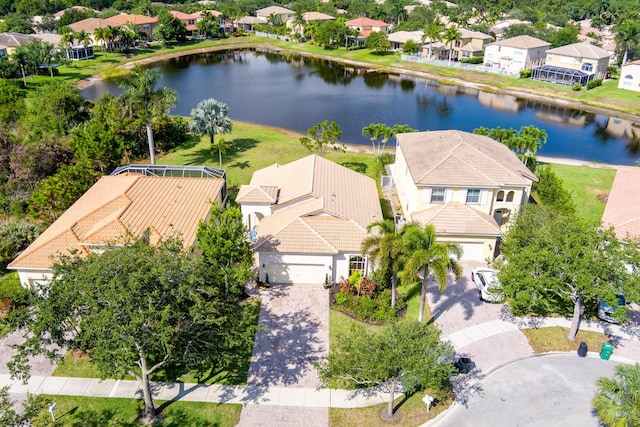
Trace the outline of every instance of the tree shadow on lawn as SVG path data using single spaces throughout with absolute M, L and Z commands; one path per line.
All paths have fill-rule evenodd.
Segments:
M 190 165 L 199 165 L 209 163 L 213 163 L 217 168 L 218 162 L 218 152 L 216 148 L 211 149 L 208 144 L 205 148 L 195 149 L 200 140 L 196 138 L 195 142 L 189 141 L 176 148 L 176 150 L 193 150 L 183 154 L 185 164 Z M 258 144 L 258 140 L 247 138 L 242 138 L 238 139 L 234 139 L 230 148 L 222 157 L 223 167 L 237 157 L 238 153 L 244 152 L 254 147 Z
M 357 172 L 365 175 L 368 168 L 368 164 L 361 162 L 353 162 L 347 161 L 349 162 L 345 162 L 341 163 L 341 165 Z

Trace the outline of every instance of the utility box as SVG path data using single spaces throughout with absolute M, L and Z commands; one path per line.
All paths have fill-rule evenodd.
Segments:
M 610 357 L 613 352 L 613 347 L 611 344 L 607 343 L 602 343 L 602 348 L 600 354 L 600 358 L 603 360 L 609 360 Z
M 577 354 L 578 352 L 579 357 L 584 357 L 586 356 L 588 351 L 588 347 L 586 343 L 585 342 L 581 342 L 578 349 Z

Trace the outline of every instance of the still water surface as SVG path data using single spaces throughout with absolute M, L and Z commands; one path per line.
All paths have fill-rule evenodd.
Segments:
M 432 81 L 411 77 L 369 72 L 318 59 L 264 52 L 244 51 L 232 51 L 184 56 L 152 64 L 163 72 L 160 85 L 175 89 L 181 97 L 171 113 L 187 116 L 200 100 L 213 97 L 229 105 L 229 113 L 232 119 L 279 127 L 303 133 L 310 127 L 325 119 L 335 121 L 343 130 L 342 141 L 359 144 L 371 144 L 362 134 L 362 128 L 370 123 L 405 124 L 420 130 L 458 129 L 470 132 L 479 127 L 519 128 L 531 124 L 548 132 L 548 142 L 538 152 L 542 155 L 618 164 L 634 164 L 640 157 L 640 124 L 612 117 L 528 101 L 508 95 L 493 94 L 472 89 L 445 85 Z M 118 92 L 117 85 L 107 82 L 100 82 L 82 91 L 87 98 L 94 99 L 106 91 Z

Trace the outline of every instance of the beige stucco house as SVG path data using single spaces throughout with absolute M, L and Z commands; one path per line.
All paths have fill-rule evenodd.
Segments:
M 158 17 L 151 17 L 143 15 L 135 14 L 130 14 L 122 13 L 120 14 L 116 15 L 109 18 L 109 22 L 110 21 L 116 22 L 122 25 L 125 25 L 131 28 L 137 28 L 137 30 L 145 33 L 148 39 L 152 39 L 154 30 L 158 23 Z
M 463 28 L 459 28 L 460 34 L 461 35 L 460 40 L 454 42 L 453 47 L 452 59 L 460 60 L 474 57 L 483 56 L 485 46 L 492 41 L 492 36 L 476 31 L 474 31 Z
M 422 45 L 422 39 L 425 33 L 421 30 L 416 31 L 399 31 L 388 34 L 388 39 L 391 45 L 391 50 L 402 50 L 404 46 L 407 41 L 412 40 L 419 45 Z
M 327 280 L 338 280 L 342 277 L 347 278 L 355 271 L 368 272 L 367 259 L 361 255 L 361 243 L 367 235 L 367 227 L 370 223 L 383 220 L 375 180 L 316 155 L 312 155 L 284 165 L 276 164 L 257 171 L 253 174 L 250 184 L 241 186 L 236 201 L 240 204 L 244 223 L 251 231 L 260 280 L 275 283 L 320 284 Z
M 640 60 L 635 60 L 637 61 L 629 62 L 621 67 L 620 76 L 618 87 L 620 89 L 625 89 L 640 92 Z
M 283 23 L 295 15 L 295 11 L 279 6 L 270 6 L 255 11 L 256 17 L 261 18 L 268 19 L 272 15 L 276 15 L 281 19 Z
M 454 241 L 460 243 L 464 251 L 463 260 L 483 260 L 493 257 L 497 239 L 522 205 L 528 201 L 533 181 L 537 180 L 534 174 L 526 168 L 513 152 L 504 145 L 488 137 L 455 130 L 397 134 L 396 162 L 393 166 L 393 175 L 404 219 L 422 224 L 434 223 L 439 238 L 444 241 Z
M 612 53 L 609 51 L 594 45 L 584 42 L 567 45 L 548 50 L 546 54 L 545 66 L 534 68 L 531 79 L 538 80 L 558 84 L 572 86 L 577 83 L 583 86 L 593 79 L 604 79 L 609 65 Z
M 75 251 L 81 255 L 105 250 L 109 245 L 123 243 L 126 239 L 146 237 L 152 245 L 168 237 L 181 237 L 185 248 L 190 248 L 195 242 L 199 222 L 207 218 L 214 202 L 225 204 L 227 195 L 224 171 L 201 167 L 132 165 L 116 169 L 110 176 L 103 176 L 29 246 L 8 265 L 8 269 L 17 270 L 21 284 L 28 288 L 52 279 L 52 267 L 57 256 Z
M 530 69 L 543 65 L 546 57 L 546 53 L 551 43 L 526 35 L 519 36 L 494 42 L 486 45 L 484 52 L 484 65 L 487 67 L 497 68 L 512 73 L 518 73 L 523 70 Z

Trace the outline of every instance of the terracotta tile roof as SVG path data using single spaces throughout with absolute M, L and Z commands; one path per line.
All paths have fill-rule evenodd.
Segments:
M 170 9 L 169 13 L 176 18 L 182 20 L 197 19 L 198 17 L 197 15 L 184 13 L 179 11 L 171 10 Z
M 208 9 L 208 10 L 199 11 L 195 12 L 191 15 L 196 16 L 199 18 L 206 12 L 207 12 L 213 16 L 214 17 L 218 17 L 222 15 L 222 13 L 216 10 L 212 9 Z
M 366 17 L 359 18 L 353 19 L 345 22 L 345 25 L 355 27 L 371 26 L 380 27 L 389 27 L 389 24 L 383 21 L 371 19 Z
M 279 188 L 278 203 L 272 206 L 272 215 L 263 218 L 260 224 L 257 237 L 261 251 L 273 247 L 280 251 L 293 251 L 330 250 L 359 250 L 360 243 L 366 234 L 366 228 L 371 222 L 383 220 L 375 181 L 370 178 L 316 155 L 312 155 L 285 165 L 274 165 L 255 172 L 249 185 L 254 189 L 241 189 L 242 202 L 253 201 L 252 194 L 258 187 Z M 303 233 L 306 237 L 300 238 Z
M 107 18 L 111 21 L 117 22 L 122 24 L 129 23 L 137 25 L 149 24 L 153 24 L 158 22 L 157 17 L 151 17 L 143 15 L 133 14 L 127 14 L 123 13 Z
M 629 166 L 619 166 L 604 211 L 602 218 L 602 223 L 603 227 L 608 227 L 613 226 L 618 237 L 623 240 L 629 236 L 640 237 L 640 197 L 638 194 L 638 183 L 640 183 L 640 168 Z
M 453 202 L 435 206 L 411 214 L 411 220 L 420 224 L 424 225 L 429 223 L 434 225 L 438 234 L 492 236 L 500 236 L 500 228 L 493 217 L 464 204 Z
M 75 32 L 79 32 L 84 30 L 85 32 L 92 33 L 94 32 L 96 28 L 107 28 L 108 26 L 115 27 L 119 27 L 123 25 L 123 24 L 108 19 L 92 18 L 88 18 L 69 25 L 70 28 Z
M 264 186 L 242 185 L 239 190 L 236 200 L 239 203 L 243 202 L 248 203 L 265 203 L 272 204 L 277 201 L 278 197 L 279 188 L 272 186 Z
M 578 58 L 599 59 L 611 57 L 612 53 L 609 51 L 600 47 L 584 42 L 580 42 L 548 50 L 546 54 L 555 54 L 569 56 Z
M 464 186 L 472 185 L 490 187 L 509 185 L 528 185 L 537 179 L 533 173 L 527 169 L 512 151 L 504 145 L 488 137 L 455 130 L 445 130 L 400 134 L 396 136 L 399 148 L 402 152 L 414 182 L 419 185 Z
M 139 237 L 149 229 L 152 244 L 163 238 L 173 236 L 181 236 L 187 249 L 194 243 L 199 221 L 205 219 L 211 207 L 211 203 L 219 195 L 225 180 L 216 178 L 184 178 L 147 176 L 126 173 L 120 175 L 103 177 L 75 202 L 72 206 L 8 266 L 13 269 L 24 268 L 48 269 L 52 266 L 52 258 L 60 253 L 66 253 L 70 250 L 79 250 L 82 254 L 87 252 L 86 246 L 97 245 L 104 245 L 123 241 L 128 236 Z
M 494 46 L 492 45 L 501 46 L 528 49 L 542 47 L 549 47 L 550 43 L 528 35 L 522 35 L 502 40 L 491 43 L 486 46 Z

